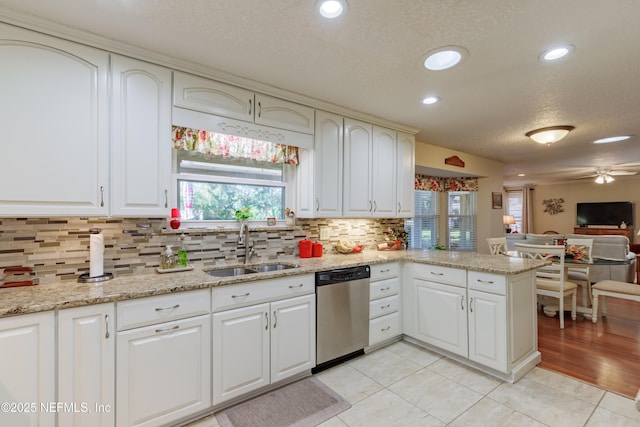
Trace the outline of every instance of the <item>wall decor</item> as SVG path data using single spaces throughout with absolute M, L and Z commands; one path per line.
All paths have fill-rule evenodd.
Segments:
M 448 165 L 450 165 L 464 168 L 465 167 L 465 163 L 459 157 L 454 155 L 445 159 L 444 163 Z
M 550 199 L 546 199 L 542 201 L 544 208 L 544 212 L 551 215 L 555 215 L 559 213 L 564 212 L 563 203 L 565 202 L 563 198 L 554 198 Z
M 502 209 L 502 193 L 498 192 L 492 192 L 492 208 L 495 209 Z

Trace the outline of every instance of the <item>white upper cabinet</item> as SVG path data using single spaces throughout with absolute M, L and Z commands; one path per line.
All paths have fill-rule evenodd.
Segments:
M 111 211 L 112 215 L 128 217 L 135 216 L 169 216 L 169 191 L 171 168 L 171 70 L 144 62 L 124 57 L 113 55 L 111 62 L 112 96 L 111 168 L 112 172 Z
M 314 112 L 312 108 L 269 96 L 255 93 L 249 90 L 180 72 L 175 72 L 173 101 L 174 106 L 244 121 L 281 129 L 310 134 L 314 133 Z
M 415 137 L 409 134 L 398 132 L 397 139 L 396 166 L 397 188 L 396 196 L 397 206 L 397 216 L 402 217 L 412 217 L 414 213 L 415 165 Z
M 373 128 L 371 124 L 351 119 L 345 117 L 344 124 L 344 154 L 343 177 L 344 181 L 343 204 L 343 217 L 368 217 L 372 215 L 373 205 L 370 182 L 372 170 L 372 144 Z
M 103 216 L 108 214 L 108 172 L 109 163 L 107 74 L 109 56 L 106 52 L 0 23 L 0 128 L 3 134 L 2 155 L 3 161 L 0 170 L 0 211 L 3 216 L 27 215 L 32 216 L 66 215 L 71 216 Z
M 372 173 L 371 178 L 373 209 L 372 213 L 374 217 L 392 217 L 396 216 L 396 137 L 396 132 L 389 129 L 373 126 L 372 155 Z

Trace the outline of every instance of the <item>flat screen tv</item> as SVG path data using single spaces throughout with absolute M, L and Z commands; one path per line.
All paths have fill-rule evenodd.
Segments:
M 598 203 L 577 203 L 577 225 L 581 226 L 598 225 L 602 225 L 619 226 L 624 221 L 628 226 L 633 226 L 633 202 L 600 202 Z

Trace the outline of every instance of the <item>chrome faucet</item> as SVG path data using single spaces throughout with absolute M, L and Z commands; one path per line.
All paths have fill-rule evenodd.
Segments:
M 249 231 L 248 224 L 245 222 L 241 224 L 240 229 L 238 241 L 238 245 L 240 246 L 244 245 L 245 249 L 245 264 L 249 264 L 251 258 L 255 253 L 255 242 L 249 240 Z

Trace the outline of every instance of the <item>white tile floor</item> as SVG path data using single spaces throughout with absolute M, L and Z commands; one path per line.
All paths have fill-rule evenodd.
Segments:
M 364 426 L 368 427 L 411 426 L 584 426 L 592 427 L 640 426 L 640 413 L 636 409 L 633 400 L 540 368 L 535 368 L 515 384 L 506 383 L 406 342 L 401 341 L 318 374 L 318 378 L 350 402 L 352 407 L 324 423 L 320 427 Z M 218 427 L 214 416 L 192 423 L 189 427 Z

